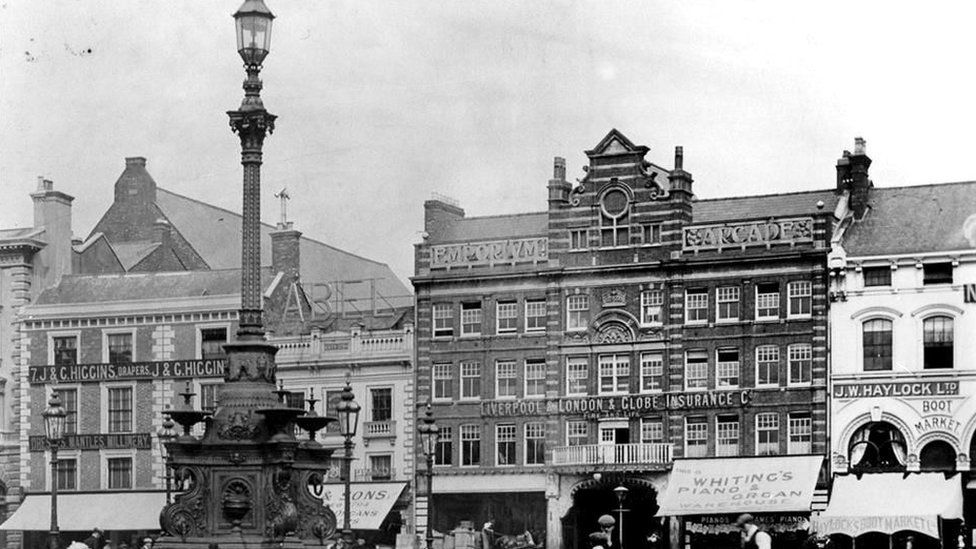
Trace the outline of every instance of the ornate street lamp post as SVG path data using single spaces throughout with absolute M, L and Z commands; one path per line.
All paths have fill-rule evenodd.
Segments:
M 344 512 L 342 537 L 347 546 L 351 546 L 353 542 L 353 533 L 351 527 L 351 463 L 353 459 L 352 452 L 353 444 L 352 439 L 356 433 L 360 406 L 355 400 L 349 380 L 341 393 L 341 399 L 336 408 L 336 414 L 338 418 L 340 432 L 344 439 L 344 446 L 345 450 L 343 464 L 344 494 Z
M 236 26 L 238 51 L 244 62 L 247 77 L 243 84 L 245 96 L 238 111 L 228 111 L 232 130 L 239 135 L 241 146 L 241 161 L 243 169 L 242 254 L 242 301 L 239 319 L 238 340 L 263 340 L 263 331 L 260 277 L 260 169 L 262 162 L 262 149 L 265 136 L 273 131 L 276 117 L 265 110 L 260 95 L 262 85 L 259 75 L 263 61 L 269 53 L 272 23 L 274 16 L 262 0 L 246 0 L 234 15 Z
M 433 549 L 433 492 L 432 488 L 433 462 L 440 431 L 433 417 L 431 404 L 429 401 L 426 406 L 425 416 L 422 423 L 418 427 L 418 432 L 421 440 L 423 452 L 426 459 L 426 484 L 427 504 L 426 549 Z
M 629 491 L 625 486 L 619 486 L 613 489 L 618 501 L 618 508 L 619 520 L 618 527 L 619 549 L 624 549 L 624 514 L 626 511 L 623 506 L 624 502 Z
M 165 474 L 164 477 L 165 481 L 166 499 L 167 505 L 171 503 L 171 477 L 170 457 L 166 448 L 166 444 L 176 439 L 175 423 L 168 414 L 166 415 L 160 429 L 157 434 L 160 444 L 161 455 L 163 462 Z
M 58 549 L 60 544 L 57 512 L 58 468 L 58 448 L 63 438 L 66 421 L 66 412 L 62 406 L 58 391 L 53 391 L 48 407 L 42 414 L 44 421 L 46 439 L 51 452 L 51 522 L 49 536 L 49 549 Z

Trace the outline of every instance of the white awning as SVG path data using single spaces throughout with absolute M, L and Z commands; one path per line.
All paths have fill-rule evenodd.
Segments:
M 352 528 L 358 530 L 378 530 L 396 502 L 407 484 L 403 482 L 395 482 L 389 483 L 371 482 L 355 483 L 351 484 L 350 510 L 351 515 L 350 522 Z M 344 484 L 326 484 L 315 487 L 309 486 L 309 492 L 331 508 L 337 519 L 337 524 L 342 525 L 344 518 Z
M 835 477 L 829 505 L 825 511 L 812 517 L 810 530 L 822 534 L 843 534 L 853 537 L 870 532 L 889 534 L 899 531 L 914 531 L 939 539 L 938 517 L 949 519 L 961 518 L 963 504 L 961 483 L 958 478 L 946 479 L 943 473 L 925 473 L 905 475 L 901 473 L 880 473 L 876 474 L 864 474 L 859 481 L 854 475 Z
M 101 493 L 59 493 L 57 497 L 58 523 L 59 529 L 63 531 L 89 531 L 96 526 L 105 530 L 160 530 L 159 515 L 165 504 L 165 492 L 103 492 Z M 48 531 L 50 527 L 51 494 L 29 494 L 14 513 L 0 526 L 0 530 L 31 531 Z
M 773 456 L 748 458 L 682 459 L 675 460 L 656 516 L 704 515 L 722 513 L 761 512 L 809 512 L 823 456 L 797 456 Z

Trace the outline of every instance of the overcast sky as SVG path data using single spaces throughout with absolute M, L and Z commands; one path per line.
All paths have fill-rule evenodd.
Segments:
M 470 216 L 544 210 L 553 156 L 566 156 L 570 177 L 581 177 L 585 154 L 613 127 L 650 148 L 649 161 L 671 168 L 674 145 L 683 145 L 699 198 L 832 187 L 835 161 L 858 135 L 866 138 L 876 186 L 897 186 L 976 179 L 976 43 L 974 2 L 634 2 L 266 0 L 276 17 L 271 51 L 263 71 L 265 107 L 279 116 L 276 132 L 265 142 L 262 217 L 269 223 L 278 220 L 277 190 L 289 187 L 289 217 L 306 235 L 391 265 L 404 280 L 412 274 L 413 247 L 423 227 L 423 202 L 433 191 L 455 197 Z M 226 112 L 239 106 L 244 74 L 236 49 L 231 15 L 239 0 L 102 0 L 4 0 L 0 12 L 0 228 L 31 225 L 30 196 L 39 174 L 54 180 L 56 188 L 74 196 L 74 231 L 85 238 L 109 204 L 126 156 L 144 156 L 159 187 L 240 212 L 239 142 L 229 129 Z

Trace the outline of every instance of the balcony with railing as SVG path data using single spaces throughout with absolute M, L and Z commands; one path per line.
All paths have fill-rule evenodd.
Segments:
M 551 465 L 555 467 L 606 466 L 618 469 L 661 469 L 669 467 L 672 462 L 672 448 L 670 444 L 662 443 L 631 443 L 629 444 L 596 444 L 569 446 L 562 446 L 553 448 Z
M 368 421 L 363 423 L 363 437 L 367 439 L 378 438 L 392 438 L 396 437 L 396 420 L 386 420 L 384 421 Z
M 361 468 L 353 470 L 353 480 L 362 482 L 365 481 L 388 481 L 397 480 L 395 468 L 389 467 L 384 467 L 380 468 Z
M 368 359 L 409 359 L 412 354 L 413 344 L 413 325 L 399 330 L 380 330 L 374 331 L 364 330 L 359 326 L 353 326 L 349 333 L 324 333 L 317 328 L 313 328 L 310 334 L 299 336 L 289 336 L 271 339 L 273 343 L 279 348 L 278 363 L 285 362 L 307 360 L 316 358 L 342 360 L 351 358 Z

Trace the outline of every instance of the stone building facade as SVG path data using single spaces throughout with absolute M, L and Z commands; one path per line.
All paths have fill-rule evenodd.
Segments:
M 846 198 L 831 190 L 698 201 L 679 146 L 670 171 L 644 159 L 648 151 L 614 129 L 589 152 L 584 175 L 576 186 L 567 181 L 564 159 L 556 158 L 545 212 L 469 218 L 459 206 L 438 199 L 425 202 L 425 236 L 416 247 L 417 353 L 417 404 L 431 402 L 443 435 L 435 459 L 432 521 L 436 530 L 452 529 L 460 520 L 492 521 L 498 533 L 530 532 L 551 547 L 583 547 L 599 516 L 618 508 L 614 487 L 626 487 L 629 516 L 654 517 L 675 460 L 715 457 L 757 459 L 755 467 L 772 466 L 778 454 L 825 454 L 827 441 L 826 392 L 826 260 L 838 201 Z M 672 545 L 705 543 L 691 534 L 709 531 L 705 516 L 641 521 L 624 533 L 623 545 L 643 544 L 652 532 L 670 539 Z M 778 519 L 803 523 L 809 515 L 809 497 L 796 515 Z M 712 547 L 739 543 L 728 536 L 707 541 Z
M 955 487 L 946 497 L 966 496 L 965 524 L 973 524 L 971 476 L 976 430 L 974 359 L 976 350 L 976 183 L 967 182 L 906 187 L 875 187 L 867 175 L 871 161 L 861 144 L 838 162 L 838 181 L 850 179 L 859 198 L 846 213 L 830 254 L 831 424 L 831 472 L 843 483 L 853 483 L 852 477 L 887 484 L 879 491 L 897 500 L 907 483 L 932 479 L 939 484 L 956 471 L 963 474 L 949 478 Z M 883 526 L 846 534 L 857 535 L 857 547 L 902 546 L 911 534 L 917 547 L 936 547 L 940 534 L 945 545 L 958 545 L 959 521 L 925 525 L 924 518 L 946 501 L 923 501 L 911 518 L 922 523 Z M 830 505 L 848 505 L 851 497 L 862 499 L 864 491 L 854 495 L 835 490 Z M 825 533 L 833 533 L 840 522 L 823 521 L 817 526 Z M 865 515 L 881 514 L 870 510 L 871 503 L 866 500 Z

